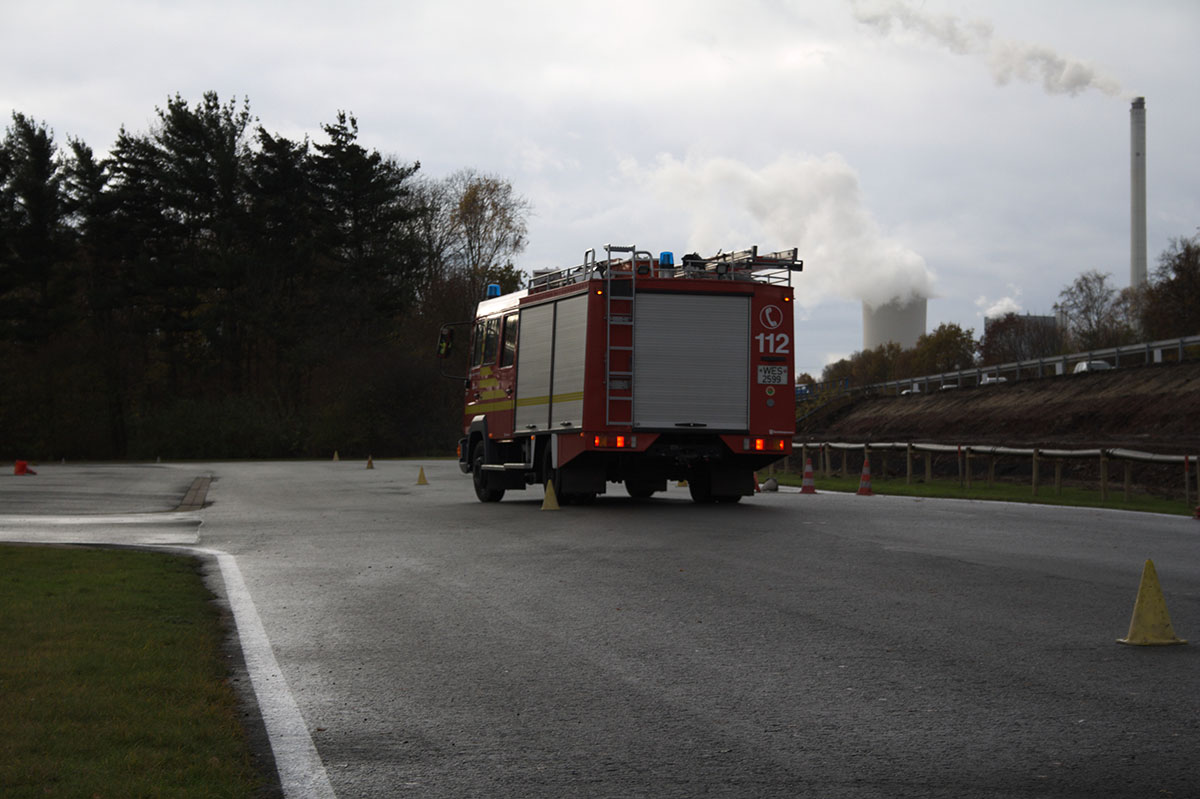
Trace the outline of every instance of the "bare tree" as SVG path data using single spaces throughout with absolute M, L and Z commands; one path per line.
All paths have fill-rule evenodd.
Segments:
M 1069 286 L 1060 292 L 1060 301 L 1054 305 L 1055 310 L 1064 315 L 1071 348 L 1079 350 L 1092 350 L 1130 343 L 1136 336 L 1136 325 L 1133 321 L 1133 311 L 1136 304 L 1133 292 L 1120 292 L 1109 284 L 1110 274 L 1092 270 L 1082 274 Z
M 1159 339 L 1200 334 L 1200 234 L 1190 238 L 1171 239 L 1169 248 L 1160 255 L 1159 264 L 1145 293 L 1144 301 L 1139 310 L 1144 330 L 1150 339 Z
M 980 343 L 981 361 L 982 365 L 993 365 L 1055 355 L 1062 350 L 1063 336 L 1054 316 L 1037 316 L 1009 313 L 1000 317 L 987 319 L 985 323 L 985 333 Z

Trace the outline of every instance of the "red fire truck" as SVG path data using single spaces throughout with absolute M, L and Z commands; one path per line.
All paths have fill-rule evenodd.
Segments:
M 608 245 L 600 258 L 590 249 L 578 267 L 537 272 L 525 290 L 480 301 L 472 330 L 459 461 L 462 472 L 471 474 L 480 501 L 499 501 L 507 490 L 552 483 L 559 502 L 587 503 L 618 481 L 632 497 L 643 498 L 665 489 L 669 480 L 686 481 L 695 502 L 736 502 L 755 491 L 754 471 L 791 453 L 794 430 L 792 274 L 804 267 L 795 250 L 759 255 L 757 248 L 710 257 L 684 255 L 677 266 L 670 251 L 656 256 L 634 247 Z M 447 326 L 439 343 L 439 355 L 449 354 L 451 332 Z

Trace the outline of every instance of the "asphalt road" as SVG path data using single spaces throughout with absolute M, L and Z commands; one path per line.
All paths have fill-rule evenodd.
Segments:
M 757 495 L 736 506 L 695 506 L 682 488 L 645 503 L 615 495 L 590 506 L 540 511 L 541 491 L 513 492 L 501 504 L 481 505 L 453 462 L 345 462 L 43 467 L 37 477 L 0 477 L 0 540 L 127 540 L 151 544 L 193 544 L 231 554 L 241 569 L 269 643 L 338 797 L 626 797 L 1197 797 L 1200 793 L 1200 522 L 1185 518 L 985 503 L 786 493 Z M 1154 559 L 1176 632 L 1194 644 L 1170 647 L 1122 647 L 1145 559 Z M 204 511 L 169 513 L 198 476 L 214 477 Z

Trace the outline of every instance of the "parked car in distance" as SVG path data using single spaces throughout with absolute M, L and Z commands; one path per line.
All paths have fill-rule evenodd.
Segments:
M 980 385 L 987 385 L 1007 382 L 1006 377 L 990 374 L 984 374 L 980 380 Z
M 913 383 L 910 387 L 905 389 L 900 392 L 901 396 L 905 396 L 909 395 L 918 394 L 918 395 L 922 393 L 921 385 L 917 383 Z
M 954 390 L 959 387 L 957 383 L 943 383 L 939 389 L 941 391 Z
M 1073 369 L 1073 373 L 1080 373 L 1110 370 L 1113 368 L 1107 361 L 1101 360 L 1078 362 Z

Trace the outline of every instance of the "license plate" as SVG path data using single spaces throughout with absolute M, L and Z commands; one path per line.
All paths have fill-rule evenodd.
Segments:
M 788 370 L 786 366 L 760 365 L 757 368 L 757 383 L 761 385 L 787 385 Z

